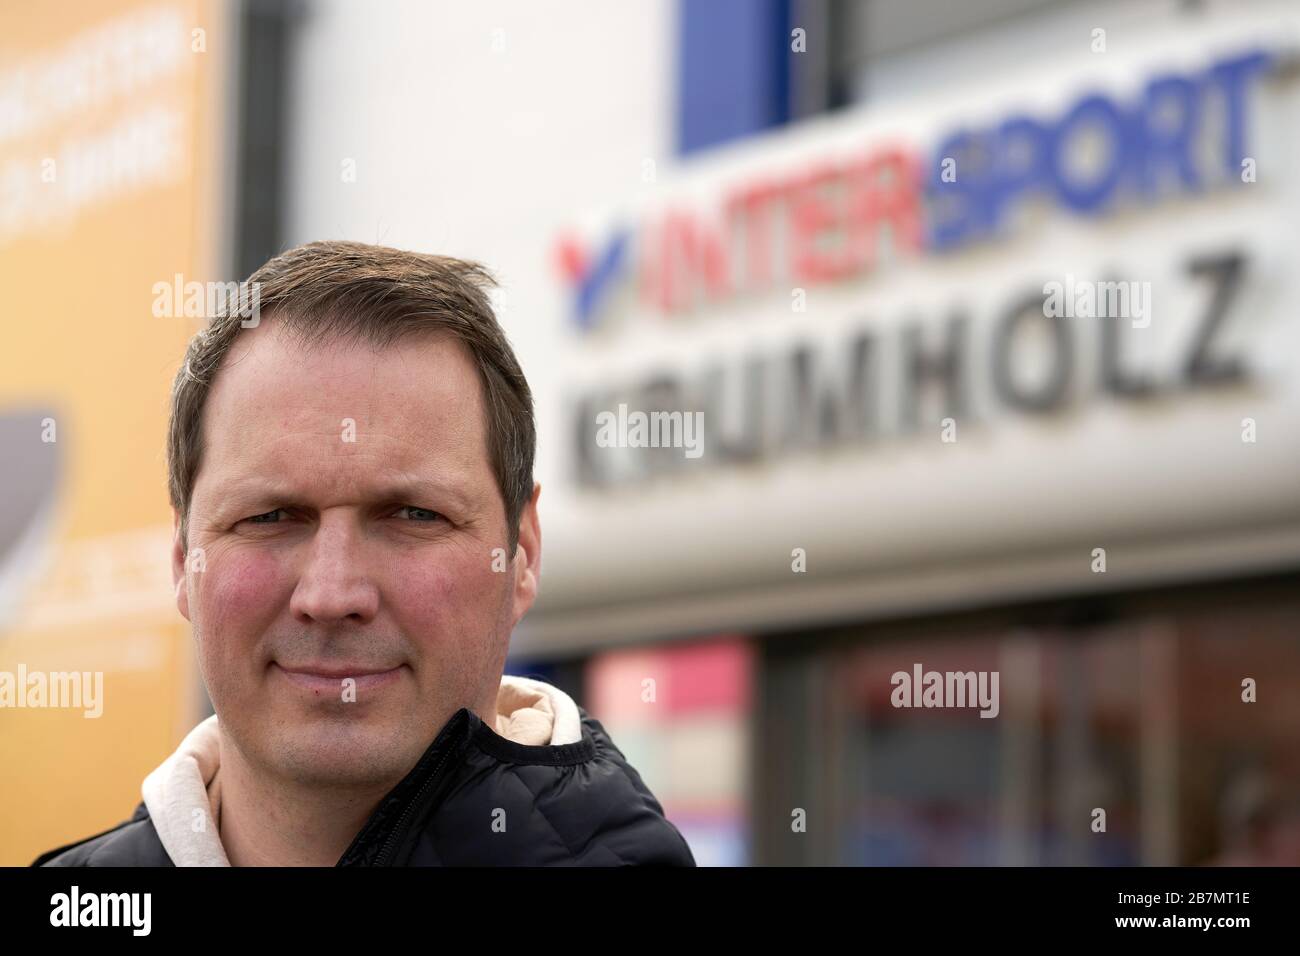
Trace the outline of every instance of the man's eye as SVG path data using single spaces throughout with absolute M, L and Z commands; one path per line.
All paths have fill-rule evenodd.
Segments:
M 442 515 L 436 511 L 410 506 L 405 506 L 396 513 L 418 522 L 432 522 L 442 519 Z M 279 523 L 279 516 L 285 510 L 277 507 L 277 509 L 243 519 L 244 523 L 263 524 Z

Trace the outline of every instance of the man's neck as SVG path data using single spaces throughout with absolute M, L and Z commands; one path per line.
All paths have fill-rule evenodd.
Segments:
M 220 737 L 220 798 L 219 837 L 231 866 L 335 866 L 380 802 L 400 780 L 365 788 L 341 789 L 306 785 L 257 771 L 222 730 Z M 499 677 L 472 709 L 490 727 L 495 727 Z
M 387 785 L 363 790 L 341 791 L 302 786 L 254 772 L 237 749 L 224 735 L 221 740 L 221 795 L 219 836 L 231 866 L 334 866 L 391 787 Z

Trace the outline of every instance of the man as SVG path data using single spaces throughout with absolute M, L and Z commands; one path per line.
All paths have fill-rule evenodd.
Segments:
M 503 676 L 509 638 L 537 595 L 541 542 L 533 468 L 535 436 L 531 392 L 486 295 L 494 279 L 477 263 L 349 242 L 319 242 L 278 255 L 250 277 L 257 317 L 228 310 L 193 338 L 173 389 L 168 458 L 175 534 L 171 557 L 178 609 L 192 623 L 202 675 L 215 711 L 145 781 L 134 817 L 110 831 L 41 855 L 39 865 L 695 865 L 687 844 L 600 724 L 560 690 L 539 681 Z

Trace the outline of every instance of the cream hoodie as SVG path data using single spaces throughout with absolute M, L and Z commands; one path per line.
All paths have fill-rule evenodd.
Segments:
M 219 836 L 221 801 L 219 769 L 219 733 L 216 714 L 211 716 L 192 729 L 172 755 L 144 779 L 141 794 L 162 844 L 176 866 L 230 866 Z M 581 741 L 581 722 L 578 707 L 571 697 L 549 684 L 532 679 L 503 675 L 497 700 L 496 731 L 500 736 L 525 745 L 558 745 Z

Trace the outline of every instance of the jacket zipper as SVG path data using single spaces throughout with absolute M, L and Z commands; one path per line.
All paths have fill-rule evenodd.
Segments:
M 391 850 L 399 835 L 403 830 L 403 826 L 408 818 L 414 811 L 426 793 L 438 779 L 442 768 L 450 755 L 451 751 L 455 749 L 453 741 L 448 741 L 443 754 L 432 772 L 423 784 L 413 800 L 409 803 L 400 816 L 396 825 L 385 842 L 375 861 L 375 866 L 384 866 L 391 854 Z

